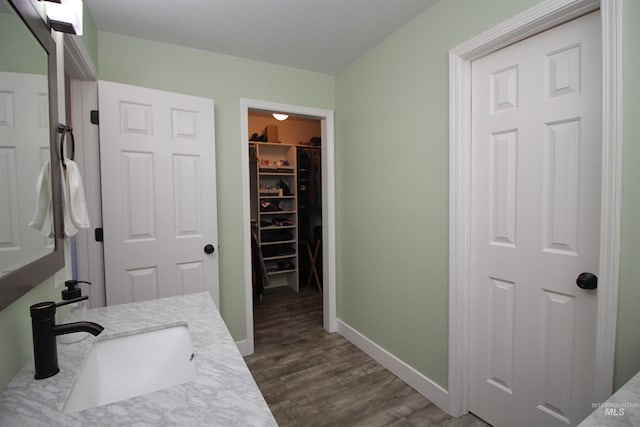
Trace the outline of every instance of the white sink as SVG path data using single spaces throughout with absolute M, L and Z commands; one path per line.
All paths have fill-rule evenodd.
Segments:
M 102 405 L 145 394 L 190 381 L 197 376 L 197 371 L 190 334 L 186 324 L 174 325 L 153 330 L 96 341 L 92 347 L 64 405 L 63 411 L 67 413 Z

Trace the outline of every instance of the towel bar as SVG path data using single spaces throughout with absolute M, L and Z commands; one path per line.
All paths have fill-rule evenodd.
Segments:
M 71 140 L 71 154 L 68 158 L 71 160 L 74 160 L 75 154 L 75 141 L 73 133 L 72 128 L 63 124 L 59 123 L 58 126 L 58 132 L 60 135 L 60 160 L 62 165 L 65 170 L 66 168 L 64 152 L 64 146 L 65 134 L 69 133 Z

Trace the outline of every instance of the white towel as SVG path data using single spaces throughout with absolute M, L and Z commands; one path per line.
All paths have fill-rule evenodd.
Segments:
M 43 236 L 52 238 L 54 236 L 53 217 L 53 210 L 51 192 L 51 169 L 49 160 L 47 160 L 42 169 L 37 180 L 36 192 L 37 194 L 37 200 L 33 218 L 29 225 L 32 228 L 42 231 Z
M 89 216 L 87 210 L 82 180 L 79 168 L 75 162 L 65 158 L 66 169 L 62 170 L 64 202 L 64 212 L 65 236 L 70 237 L 76 234 L 80 228 L 85 229 L 90 228 Z

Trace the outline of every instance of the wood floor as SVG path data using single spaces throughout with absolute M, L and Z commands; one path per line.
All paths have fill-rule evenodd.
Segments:
M 265 294 L 262 302 L 254 307 L 254 332 L 255 352 L 245 360 L 280 427 L 295 426 L 307 427 L 316 426 L 487 426 L 472 414 L 456 419 L 449 416 L 341 336 L 335 333 L 329 334 L 322 328 L 322 300 L 316 290 L 303 290 L 299 295 L 287 289 L 280 289 Z

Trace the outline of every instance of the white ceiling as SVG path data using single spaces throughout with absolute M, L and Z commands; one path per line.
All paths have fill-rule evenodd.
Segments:
M 164 42 L 333 75 L 438 0 L 85 0 L 98 30 Z

